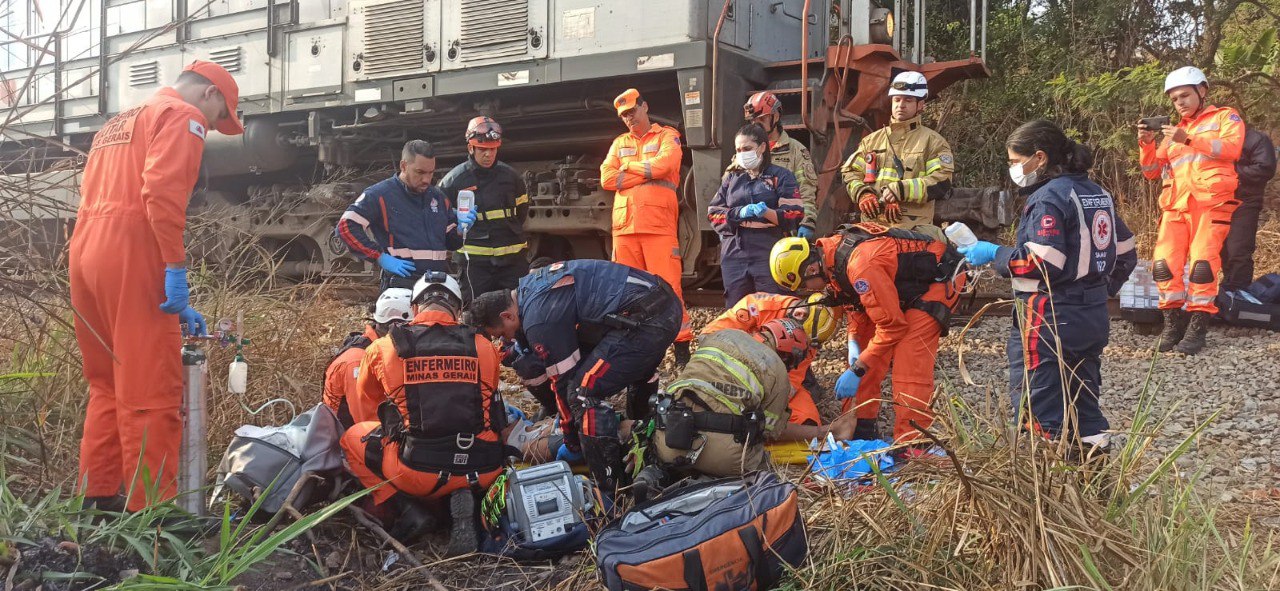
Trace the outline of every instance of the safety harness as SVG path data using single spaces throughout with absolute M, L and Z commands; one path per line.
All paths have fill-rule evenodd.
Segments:
M 497 435 L 507 424 L 505 408 L 496 392 L 489 397 L 487 407 L 482 387 L 474 330 L 466 326 L 432 324 L 393 327 L 390 332 L 391 341 L 404 366 L 404 402 L 409 415 L 406 420 L 396 402 L 386 401 L 377 408 L 381 427 L 367 435 L 366 464 L 379 477 L 385 443 L 392 442 L 399 444 L 401 462 L 415 470 L 439 475 L 435 490 L 442 489 L 453 476 L 463 476 L 476 485 L 480 474 L 499 469 L 505 464 L 505 453 Z M 480 439 L 482 433 L 494 433 L 493 441 Z
M 731 434 L 735 443 L 753 445 L 761 444 L 770 418 L 763 410 L 748 407 L 761 405 L 763 388 L 758 378 L 747 365 L 716 348 L 704 346 L 695 351 L 690 363 L 703 362 L 724 370 L 726 379 L 718 379 L 713 382 L 694 377 L 686 377 L 668 384 L 668 391 L 673 393 L 675 400 L 658 414 L 658 428 L 664 430 L 664 440 L 668 449 L 691 452 L 675 459 L 675 466 L 692 465 L 697 459 L 702 447 L 695 448 L 695 441 L 705 432 Z M 707 400 L 712 400 L 732 412 L 716 412 Z
M 943 303 L 923 300 L 923 296 L 934 283 L 949 282 L 964 261 L 963 256 L 948 244 L 940 257 L 928 249 L 928 245 L 938 241 L 925 234 L 900 228 L 886 228 L 878 225 L 856 224 L 840 227 L 842 240 L 835 253 L 834 268 L 831 273 L 839 290 L 834 299 L 836 304 L 850 306 L 857 310 L 864 310 L 857 291 L 846 270 L 856 248 L 866 241 L 886 238 L 917 243 L 918 249 L 898 253 L 898 266 L 893 282 L 898 293 L 900 306 L 904 310 L 912 308 L 924 311 L 937 321 L 941 327 L 943 337 L 947 334 L 951 309 Z

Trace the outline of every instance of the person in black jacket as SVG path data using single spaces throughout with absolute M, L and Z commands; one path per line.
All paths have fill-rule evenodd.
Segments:
M 439 183 L 451 203 L 457 205 L 460 191 L 472 191 L 475 197 L 473 209 L 477 216 L 474 225 L 467 229 L 463 246 L 454 257 L 461 269 L 460 281 L 465 304 L 469 305 L 474 295 L 496 290 L 514 289 L 520 278 L 528 273 L 526 222 L 529 209 L 529 201 L 523 180 L 513 168 L 496 159 L 502 138 L 502 130 L 499 124 L 489 117 L 479 116 L 470 121 L 465 135 L 470 156 L 468 160 L 453 168 Z
M 1276 152 L 1271 140 L 1267 135 L 1252 127 L 1247 127 L 1241 156 L 1235 165 L 1239 181 L 1236 196 L 1241 203 L 1232 216 L 1230 231 L 1222 248 L 1223 274 L 1221 288 L 1223 292 L 1243 289 L 1253 282 L 1254 263 L 1253 258 L 1256 246 L 1256 237 L 1265 186 L 1275 174 L 1277 162 Z

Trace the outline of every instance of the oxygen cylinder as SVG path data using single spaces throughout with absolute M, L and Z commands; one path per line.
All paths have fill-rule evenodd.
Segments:
M 242 355 L 237 354 L 234 359 L 229 365 L 227 386 L 230 393 L 241 395 L 247 393 L 247 379 L 248 365 Z
M 205 495 L 202 491 L 207 470 L 207 392 L 208 382 L 207 359 L 203 350 L 197 344 L 184 344 L 181 351 L 184 381 L 182 412 L 184 423 L 180 452 L 180 464 L 178 470 L 178 506 L 194 515 L 206 515 Z

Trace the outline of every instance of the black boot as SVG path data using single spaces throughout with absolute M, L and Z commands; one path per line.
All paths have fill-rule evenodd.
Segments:
M 123 513 L 126 508 L 126 500 L 124 496 L 117 494 L 118 495 L 99 497 L 85 497 L 83 505 L 84 510 L 95 509 L 99 511 L 111 513 Z
M 855 440 L 880 440 L 881 436 L 876 425 L 876 420 L 872 419 L 858 419 L 852 438 Z
M 1189 316 L 1185 310 L 1179 309 L 1163 309 L 1164 324 L 1163 329 L 1158 339 L 1157 352 L 1171 352 L 1183 339 L 1187 329 Z
M 687 364 L 691 358 L 691 353 L 690 342 L 677 342 L 673 343 L 673 350 L 675 362 L 677 370 L 682 370 Z
M 470 489 L 461 489 L 453 492 L 449 498 L 449 504 L 452 521 L 449 543 L 446 552 L 446 556 L 459 556 L 476 552 L 478 547 L 478 541 L 475 520 L 476 516 L 474 495 Z
M 393 504 L 394 511 L 391 520 L 391 527 L 387 530 L 388 534 L 405 545 L 411 544 L 436 527 L 437 522 L 434 516 L 414 498 L 404 493 L 397 493 L 387 502 Z
M 1189 355 L 1195 355 L 1202 351 L 1206 344 L 1206 335 L 1209 322 L 1209 313 L 1198 311 L 1192 313 L 1186 334 L 1175 349 L 1177 352 Z
M 640 470 L 630 488 L 633 497 L 636 504 L 641 504 L 654 497 L 663 490 L 663 484 L 666 479 L 666 473 L 662 468 L 656 465 L 649 465 Z

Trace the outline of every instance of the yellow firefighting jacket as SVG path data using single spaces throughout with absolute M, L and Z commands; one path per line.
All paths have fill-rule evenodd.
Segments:
M 810 151 L 803 143 L 791 137 L 783 130 L 778 140 L 770 145 L 771 162 L 792 172 L 798 182 L 800 195 L 803 200 L 804 215 L 799 225 L 812 229 L 816 228 L 817 209 L 816 205 L 817 177 Z M 726 174 L 741 169 L 734 159 L 726 170 Z
M 898 195 L 903 218 L 893 226 L 910 229 L 916 225 L 933 225 L 934 205 L 932 201 L 944 197 L 949 190 L 954 167 L 953 154 L 948 142 L 938 133 L 924 126 L 918 117 L 904 122 L 895 122 L 864 137 L 857 150 L 842 166 L 842 177 L 855 208 L 863 193 L 871 192 L 879 196 L 886 187 L 890 188 Z

